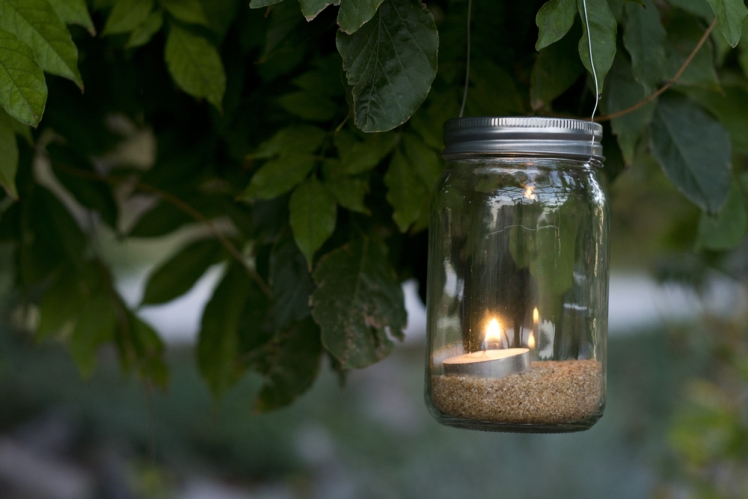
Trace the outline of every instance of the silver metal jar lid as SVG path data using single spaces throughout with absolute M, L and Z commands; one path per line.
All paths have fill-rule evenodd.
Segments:
M 478 155 L 516 156 L 521 155 L 566 157 L 580 159 L 592 158 L 602 162 L 602 128 L 600 124 L 584 120 L 536 117 L 470 117 L 453 119 L 445 122 L 445 148 L 442 155 L 445 159 L 455 159 Z

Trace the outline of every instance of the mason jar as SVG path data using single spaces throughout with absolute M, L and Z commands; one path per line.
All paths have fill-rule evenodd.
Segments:
M 468 429 L 537 433 L 587 430 L 601 417 L 605 406 L 608 296 L 608 262 L 609 206 L 598 171 L 603 165 L 601 125 L 587 121 L 549 118 L 479 118 L 452 119 L 445 124 L 444 170 L 431 202 L 427 311 L 428 340 L 425 399 L 431 413 L 441 424 Z

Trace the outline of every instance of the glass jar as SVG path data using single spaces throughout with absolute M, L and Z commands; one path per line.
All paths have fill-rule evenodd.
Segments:
M 462 118 L 446 122 L 444 159 L 447 163 L 431 203 L 427 311 L 428 350 L 425 397 L 431 413 L 443 425 L 482 430 L 543 433 L 587 430 L 602 416 L 605 402 L 608 295 L 608 257 L 609 207 L 597 170 L 602 167 L 601 126 L 588 121 L 544 118 Z

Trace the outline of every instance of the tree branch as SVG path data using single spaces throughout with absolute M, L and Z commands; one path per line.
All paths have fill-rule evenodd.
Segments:
M 716 18 L 705 31 L 702 37 L 696 46 L 672 79 L 668 81 L 665 85 L 652 94 L 641 101 L 628 108 L 608 115 L 600 116 L 594 119 L 595 122 L 602 122 L 611 120 L 635 111 L 658 97 L 674 84 L 687 68 L 708 38 L 710 34 L 716 25 L 717 21 Z
M 156 195 L 166 202 L 172 205 L 198 222 L 206 226 L 237 262 L 241 264 L 251 279 L 255 281 L 265 295 L 271 297 L 271 291 L 268 285 L 256 271 L 250 267 L 242 254 L 230 240 L 216 227 L 214 223 L 197 210 L 177 197 L 153 186 L 137 181 L 134 186 L 138 190 Z M 114 177 L 106 176 L 60 165 L 53 164 L 53 168 L 58 168 L 72 175 L 113 184 L 125 183 L 127 180 Z

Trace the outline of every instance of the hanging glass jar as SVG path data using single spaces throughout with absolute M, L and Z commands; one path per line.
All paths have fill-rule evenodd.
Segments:
M 608 301 L 608 245 L 609 207 L 597 170 L 602 167 L 601 126 L 588 121 L 544 118 L 461 118 L 446 122 L 444 158 L 447 162 L 431 204 L 428 288 L 428 351 L 425 394 L 428 407 L 438 421 L 449 426 L 494 431 L 537 432 L 562 432 L 589 429 L 602 415 L 605 402 L 605 380 Z

